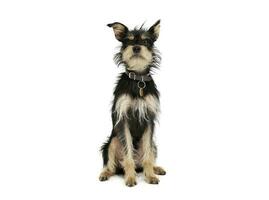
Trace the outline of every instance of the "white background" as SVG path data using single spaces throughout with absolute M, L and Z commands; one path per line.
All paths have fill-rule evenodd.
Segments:
M 4 1 L 0 1 L 0 199 L 39 199 L 130 199 L 204 199 L 208 200 L 231 199 L 269 199 L 269 149 L 268 145 L 269 123 L 269 7 L 266 1 L 231 0 L 219 1 L 139 1 L 63 1 L 57 0 L 35 1 Z M 137 187 L 131 188 L 125 187 L 122 177 L 114 177 L 108 182 L 99 182 L 98 177 L 103 163 L 98 150 L 111 131 L 110 110 L 113 90 L 117 75 L 123 69 L 116 67 L 112 59 L 119 43 L 106 24 L 117 21 L 121 22 L 132 28 L 146 21 L 146 26 L 150 26 L 158 19 L 162 19 L 160 37 L 156 44 L 162 53 L 162 65 L 154 77 L 161 94 L 161 110 L 160 123 L 156 130 L 156 137 L 159 148 L 158 164 L 167 169 L 167 175 L 160 178 L 160 185 L 145 184 L 140 174 Z

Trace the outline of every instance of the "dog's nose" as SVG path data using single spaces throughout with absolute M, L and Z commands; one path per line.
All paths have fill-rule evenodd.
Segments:
M 141 49 L 141 47 L 139 46 L 134 46 L 133 49 L 134 54 L 135 53 L 139 53 Z

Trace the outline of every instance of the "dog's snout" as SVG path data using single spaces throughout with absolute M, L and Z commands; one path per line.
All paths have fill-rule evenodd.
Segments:
M 134 54 L 135 53 L 139 53 L 141 49 L 141 47 L 139 46 L 134 46 L 133 49 Z

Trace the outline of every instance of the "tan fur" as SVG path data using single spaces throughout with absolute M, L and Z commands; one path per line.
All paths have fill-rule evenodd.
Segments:
M 134 40 L 134 35 L 133 34 L 129 34 L 128 37 L 129 40 Z
M 99 177 L 100 182 L 101 181 L 105 181 L 109 179 L 113 174 L 114 176 L 114 173 L 110 171 L 107 167 L 104 167 Z
M 158 116 L 158 114 L 160 111 L 160 106 L 159 101 L 156 96 L 152 95 L 146 95 L 144 99 L 146 103 L 148 109 L 152 112 L 157 116 Z
M 133 45 L 129 45 L 128 47 L 123 50 L 122 55 L 122 59 L 128 66 L 127 70 L 133 70 L 138 72 L 141 71 L 145 70 L 147 66 L 151 63 L 153 58 L 152 55 L 152 54 L 145 46 L 141 45 L 140 44 L 141 49 L 140 54 L 141 57 L 132 57 L 133 55 Z
M 155 166 L 156 152 L 155 144 L 152 139 L 152 131 L 150 125 L 146 128 L 138 145 L 138 149 L 134 149 L 133 144 L 133 139 L 129 129 L 128 124 L 125 119 L 129 117 L 127 113 L 129 114 L 138 112 L 138 120 L 145 120 L 150 123 L 148 112 L 153 113 L 158 117 L 159 109 L 159 101 L 157 97 L 153 95 L 147 95 L 142 98 L 134 98 L 124 93 L 123 95 L 119 96 L 115 105 L 115 110 L 113 114 L 117 114 L 117 119 L 113 132 L 114 130 L 117 135 L 118 131 L 123 131 L 124 135 L 124 138 L 120 138 L 123 134 L 119 134 L 110 141 L 108 149 L 108 161 L 99 178 L 102 181 L 106 180 L 111 176 L 115 174 L 117 168 L 122 168 L 125 173 L 124 178 L 127 186 L 132 186 L 136 185 L 136 173 L 135 169 L 143 167 L 144 176 L 147 182 L 152 184 L 156 184 L 160 181 L 155 174 L 164 176 L 165 172 L 161 167 Z M 141 45 L 139 42 L 133 41 L 133 44 L 139 45 L 141 49 L 139 53 L 134 54 L 133 45 L 130 45 L 123 49 L 121 51 L 122 56 L 120 61 L 123 61 L 127 69 L 137 72 L 141 72 L 148 68 L 153 60 L 153 51 L 149 50 L 145 45 Z M 119 41 L 123 42 L 126 35 L 129 40 L 135 40 L 135 36 L 122 24 L 118 23 L 108 24 L 110 28 L 112 25 L 115 36 Z M 143 40 L 150 38 L 152 38 L 152 32 L 157 39 L 159 35 L 160 27 L 159 20 L 151 27 L 149 32 L 142 33 L 141 38 Z M 123 126 L 123 130 L 119 130 L 122 126 L 117 125 L 121 120 L 124 122 Z M 106 159 L 105 155 L 103 159 Z
M 131 134 L 128 126 L 126 122 L 124 126 L 124 130 L 126 145 L 124 151 L 125 151 L 123 160 L 122 164 L 125 174 L 125 182 L 127 186 L 132 186 L 136 184 L 136 180 L 135 163 L 133 157 L 133 147 Z
M 132 101 L 130 95 L 124 94 L 125 95 L 121 95 L 118 99 L 115 106 L 115 109 L 117 116 L 118 119 L 116 123 L 117 125 L 118 123 L 123 117 L 127 117 L 127 112 L 131 105 L 132 105 Z
M 107 166 L 111 171 L 115 172 L 116 166 L 117 166 L 119 161 L 123 159 L 123 148 L 118 138 L 116 137 L 114 137 L 111 142 L 108 150 L 108 154 L 109 160 Z
M 131 108 L 133 112 L 138 111 L 139 111 L 139 120 L 146 119 L 144 120 L 148 120 L 148 111 L 146 110 L 149 110 L 155 114 L 157 116 L 159 112 L 159 100 L 155 97 L 157 96 L 150 95 L 146 95 L 142 100 L 141 98 L 137 99 L 133 99 L 130 95 L 125 94 L 120 96 L 116 103 L 115 111 L 117 112 L 117 116 L 118 118 L 116 123 L 117 123 L 124 117 L 128 118 L 127 113 L 128 109 L 130 109 Z
M 134 151 L 132 142 L 132 138 L 127 122 L 124 126 L 124 131 L 126 144 L 127 145 L 123 146 L 118 137 L 114 137 L 111 142 L 108 151 L 108 163 L 104 168 L 99 178 L 101 180 L 107 180 L 110 176 L 114 175 L 116 167 L 124 168 L 123 169 L 125 172 L 125 182 L 127 186 L 134 186 L 136 183 L 136 176 L 135 167 L 144 167 L 144 172 L 145 178 L 147 182 L 153 184 L 157 184 L 159 181 L 155 174 L 160 175 L 164 175 L 165 171 L 160 168 L 155 166 L 155 158 L 156 152 L 155 152 L 154 144 L 151 138 L 151 131 L 149 127 L 147 127 L 141 139 L 138 150 Z M 134 99 L 129 95 L 125 94 L 119 97 L 116 103 L 116 107 L 115 111 L 117 112 L 118 120 L 119 122 L 123 117 L 127 117 L 127 111 L 132 108 L 132 112 L 139 111 L 139 118 L 148 120 L 148 110 L 158 115 L 159 109 L 159 101 L 155 96 L 151 95 L 146 95 L 143 99 L 139 98 Z
M 145 39 L 149 39 L 150 38 L 149 35 L 144 33 L 144 34 L 141 35 L 141 39 L 144 40 Z
M 106 180 L 111 176 L 115 174 L 115 172 L 116 168 L 119 163 L 123 158 L 123 148 L 118 138 L 116 137 L 114 137 L 111 142 L 109 146 L 108 153 L 108 162 L 106 166 L 103 169 L 100 175 L 99 179 L 102 180 Z
M 124 152 L 124 148 L 121 143 L 118 137 L 114 137 L 111 142 L 109 148 L 109 159 L 107 165 L 103 169 L 99 177 L 99 181 L 105 181 L 115 174 L 115 167 L 123 168 L 126 173 L 125 179 L 126 185 L 131 186 L 136 185 L 136 177 L 134 169 L 136 167 L 145 167 L 144 172 L 147 183 L 158 183 L 158 178 L 152 174 L 152 165 L 153 167 L 153 173 L 157 175 L 165 175 L 166 173 L 163 168 L 157 166 L 153 166 L 155 162 L 155 155 L 154 148 L 147 145 L 150 139 L 146 133 L 142 138 L 137 151 L 133 151 L 128 153 Z M 129 143 L 131 138 L 127 136 Z M 146 162 L 151 161 L 147 164 Z
M 154 173 L 158 175 L 165 175 L 166 173 L 166 172 L 163 168 L 158 166 L 154 166 L 153 169 L 154 169 Z
M 116 38 L 118 39 L 122 39 L 121 38 L 124 32 L 125 28 L 122 24 L 117 24 L 119 23 L 115 24 L 114 23 L 113 27 L 112 27 Z
M 116 164 L 115 155 L 116 147 L 115 140 L 112 140 L 110 146 L 109 144 L 108 155 L 109 161 L 108 159 L 107 167 L 110 171 L 114 173 L 115 171 Z
M 142 161 L 142 165 L 144 172 L 145 178 L 148 183 L 157 184 L 159 181 L 155 174 L 154 173 L 154 167 L 153 169 L 155 162 L 155 156 L 152 145 L 151 132 L 150 128 L 148 126 L 144 133 L 142 139 L 142 144 L 143 154 Z
M 154 27 L 154 33 L 157 39 L 159 37 L 160 29 L 160 24 L 158 24 L 158 25 Z

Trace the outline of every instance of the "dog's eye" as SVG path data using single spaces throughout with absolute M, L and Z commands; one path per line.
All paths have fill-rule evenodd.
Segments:
M 123 40 L 123 44 L 126 45 L 131 45 L 135 42 L 132 40 L 130 40 L 127 38 Z
M 149 39 L 145 39 L 144 41 L 143 39 L 143 45 L 148 46 L 152 45 L 151 44 L 151 41 Z
M 149 41 L 147 40 L 143 40 L 143 45 L 147 46 L 148 44 L 149 46 Z

